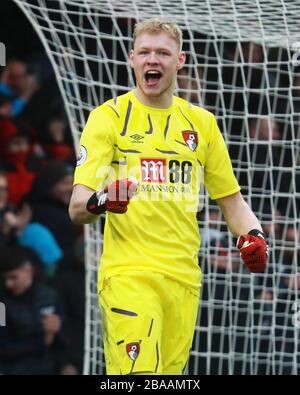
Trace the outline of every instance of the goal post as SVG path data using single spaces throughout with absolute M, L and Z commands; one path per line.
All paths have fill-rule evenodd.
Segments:
M 262 223 L 270 245 L 270 261 L 267 273 L 255 275 L 248 273 L 241 263 L 233 240 L 215 203 L 205 196 L 205 210 L 198 215 L 203 237 L 199 260 L 203 273 L 203 283 L 200 310 L 189 365 L 189 374 L 300 374 L 299 334 L 300 318 L 298 259 L 299 253 L 300 209 L 300 25 L 298 0 L 211 0 L 202 1 L 184 0 L 146 2 L 139 0 L 122 1 L 110 0 L 14 0 L 29 20 L 40 38 L 52 64 L 65 105 L 76 148 L 89 112 L 109 98 L 126 92 L 134 87 L 134 79 L 128 60 L 134 23 L 151 16 L 165 16 L 177 22 L 184 31 L 184 49 L 187 54 L 187 65 L 178 75 L 177 94 L 191 102 L 202 106 L 215 114 L 229 150 L 236 175 L 242 187 L 243 195 Z M 85 356 L 84 374 L 102 374 L 105 370 L 97 289 L 97 269 L 102 246 L 103 217 L 97 224 L 85 226 L 86 288 Z

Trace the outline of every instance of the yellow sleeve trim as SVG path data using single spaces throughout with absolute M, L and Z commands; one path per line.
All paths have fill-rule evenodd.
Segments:
M 240 191 L 241 189 L 241 187 L 239 186 L 234 189 L 223 193 L 218 195 L 210 196 L 212 200 L 216 200 L 224 197 L 229 196 Z

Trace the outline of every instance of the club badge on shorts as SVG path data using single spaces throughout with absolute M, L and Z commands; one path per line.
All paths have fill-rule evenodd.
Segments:
M 198 136 L 197 132 L 192 131 L 188 130 L 184 131 L 182 131 L 182 134 L 185 141 L 187 145 L 191 150 L 191 151 L 195 151 L 198 145 Z
M 139 354 L 140 350 L 140 343 L 134 342 L 135 343 L 130 343 L 126 344 L 126 351 L 129 357 L 132 361 L 135 361 L 137 358 Z

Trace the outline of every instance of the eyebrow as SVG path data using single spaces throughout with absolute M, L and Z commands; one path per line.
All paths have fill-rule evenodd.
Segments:
M 158 48 L 153 48 L 158 51 L 160 50 L 167 51 L 171 51 L 171 49 L 162 47 Z M 142 47 L 138 48 L 138 50 L 148 50 L 152 48 L 149 47 Z

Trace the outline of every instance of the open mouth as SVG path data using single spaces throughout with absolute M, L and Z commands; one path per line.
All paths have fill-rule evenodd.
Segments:
M 148 84 L 153 85 L 157 83 L 160 79 L 162 77 L 162 73 L 158 71 L 154 70 L 150 70 L 145 73 L 145 79 L 147 83 Z

